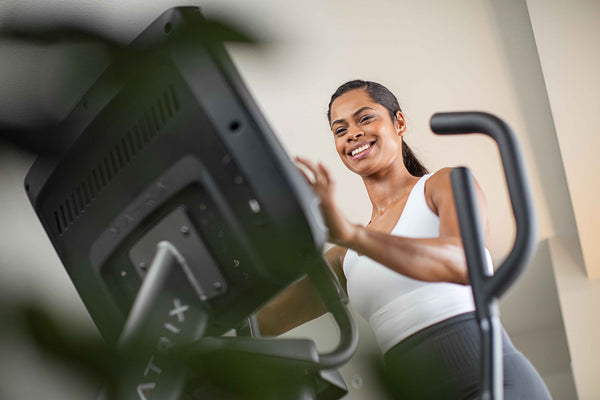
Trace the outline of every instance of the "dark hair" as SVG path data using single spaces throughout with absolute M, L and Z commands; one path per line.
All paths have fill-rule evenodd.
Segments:
M 341 85 L 333 94 L 329 103 L 327 114 L 329 123 L 331 123 L 331 107 L 333 103 L 337 98 L 346 93 L 353 90 L 365 90 L 373 101 L 385 107 L 388 111 L 393 122 L 396 118 L 396 113 L 401 110 L 398 100 L 391 91 L 384 86 L 376 82 L 360 80 L 352 80 Z M 411 175 L 420 177 L 428 173 L 427 169 L 416 157 L 404 140 L 402 142 L 402 153 L 404 164 L 408 171 Z

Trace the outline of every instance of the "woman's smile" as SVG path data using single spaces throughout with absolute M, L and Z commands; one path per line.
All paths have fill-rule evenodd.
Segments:
M 365 158 L 369 155 L 373 148 L 377 140 L 372 140 L 370 141 L 362 141 L 350 147 L 350 148 L 347 154 L 352 160 L 360 160 Z

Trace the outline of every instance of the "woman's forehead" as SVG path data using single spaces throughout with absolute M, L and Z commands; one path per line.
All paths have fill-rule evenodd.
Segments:
M 335 121 L 339 119 L 346 119 L 350 117 L 358 110 L 364 107 L 368 107 L 374 109 L 385 108 L 374 101 L 366 91 L 361 89 L 356 89 L 343 94 L 333 101 L 331 108 L 331 121 Z

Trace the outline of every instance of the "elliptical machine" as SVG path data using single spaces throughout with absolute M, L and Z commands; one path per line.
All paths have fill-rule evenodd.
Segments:
M 349 360 L 357 346 L 357 329 L 346 308 L 347 298 L 321 253 L 328 234 L 319 214 L 317 200 L 279 144 L 244 85 L 222 45 L 202 35 L 204 20 L 196 7 L 181 7 L 166 11 L 129 46 L 131 56 L 118 58 L 90 89 L 59 128 L 70 142 L 68 150 L 58 158 L 38 158 L 25 180 L 29 198 L 73 282 L 102 335 L 118 355 L 119 379 L 101 395 L 109 399 L 249 398 L 258 399 L 339 399 L 348 391 L 336 368 Z M 532 207 L 519 149 L 509 129 L 499 119 L 483 113 L 438 114 L 432 118 L 432 129 L 439 134 L 483 132 L 493 137 L 499 145 L 517 224 L 515 249 L 492 278 L 487 276 L 470 175 L 465 168 L 453 172 L 453 185 L 483 340 L 483 398 L 502 399 L 502 372 L 496 300 L 520 274 L 535 243 Z M 312 341 L 221 336 L 232 329 L 256 335 L 257 329 L 251 315 L 278 292 L 307 273 L 341 329 L 339 345 L 333 351 L 320 355 Z

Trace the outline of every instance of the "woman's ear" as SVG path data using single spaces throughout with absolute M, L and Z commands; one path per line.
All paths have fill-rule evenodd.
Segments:
M 403 136 L 406 132 L 406 122 L 403 114 L 401 111 L 397 111 L 395 115 L 394 124 L 394 125 L 396 132 L 399 136 Z

